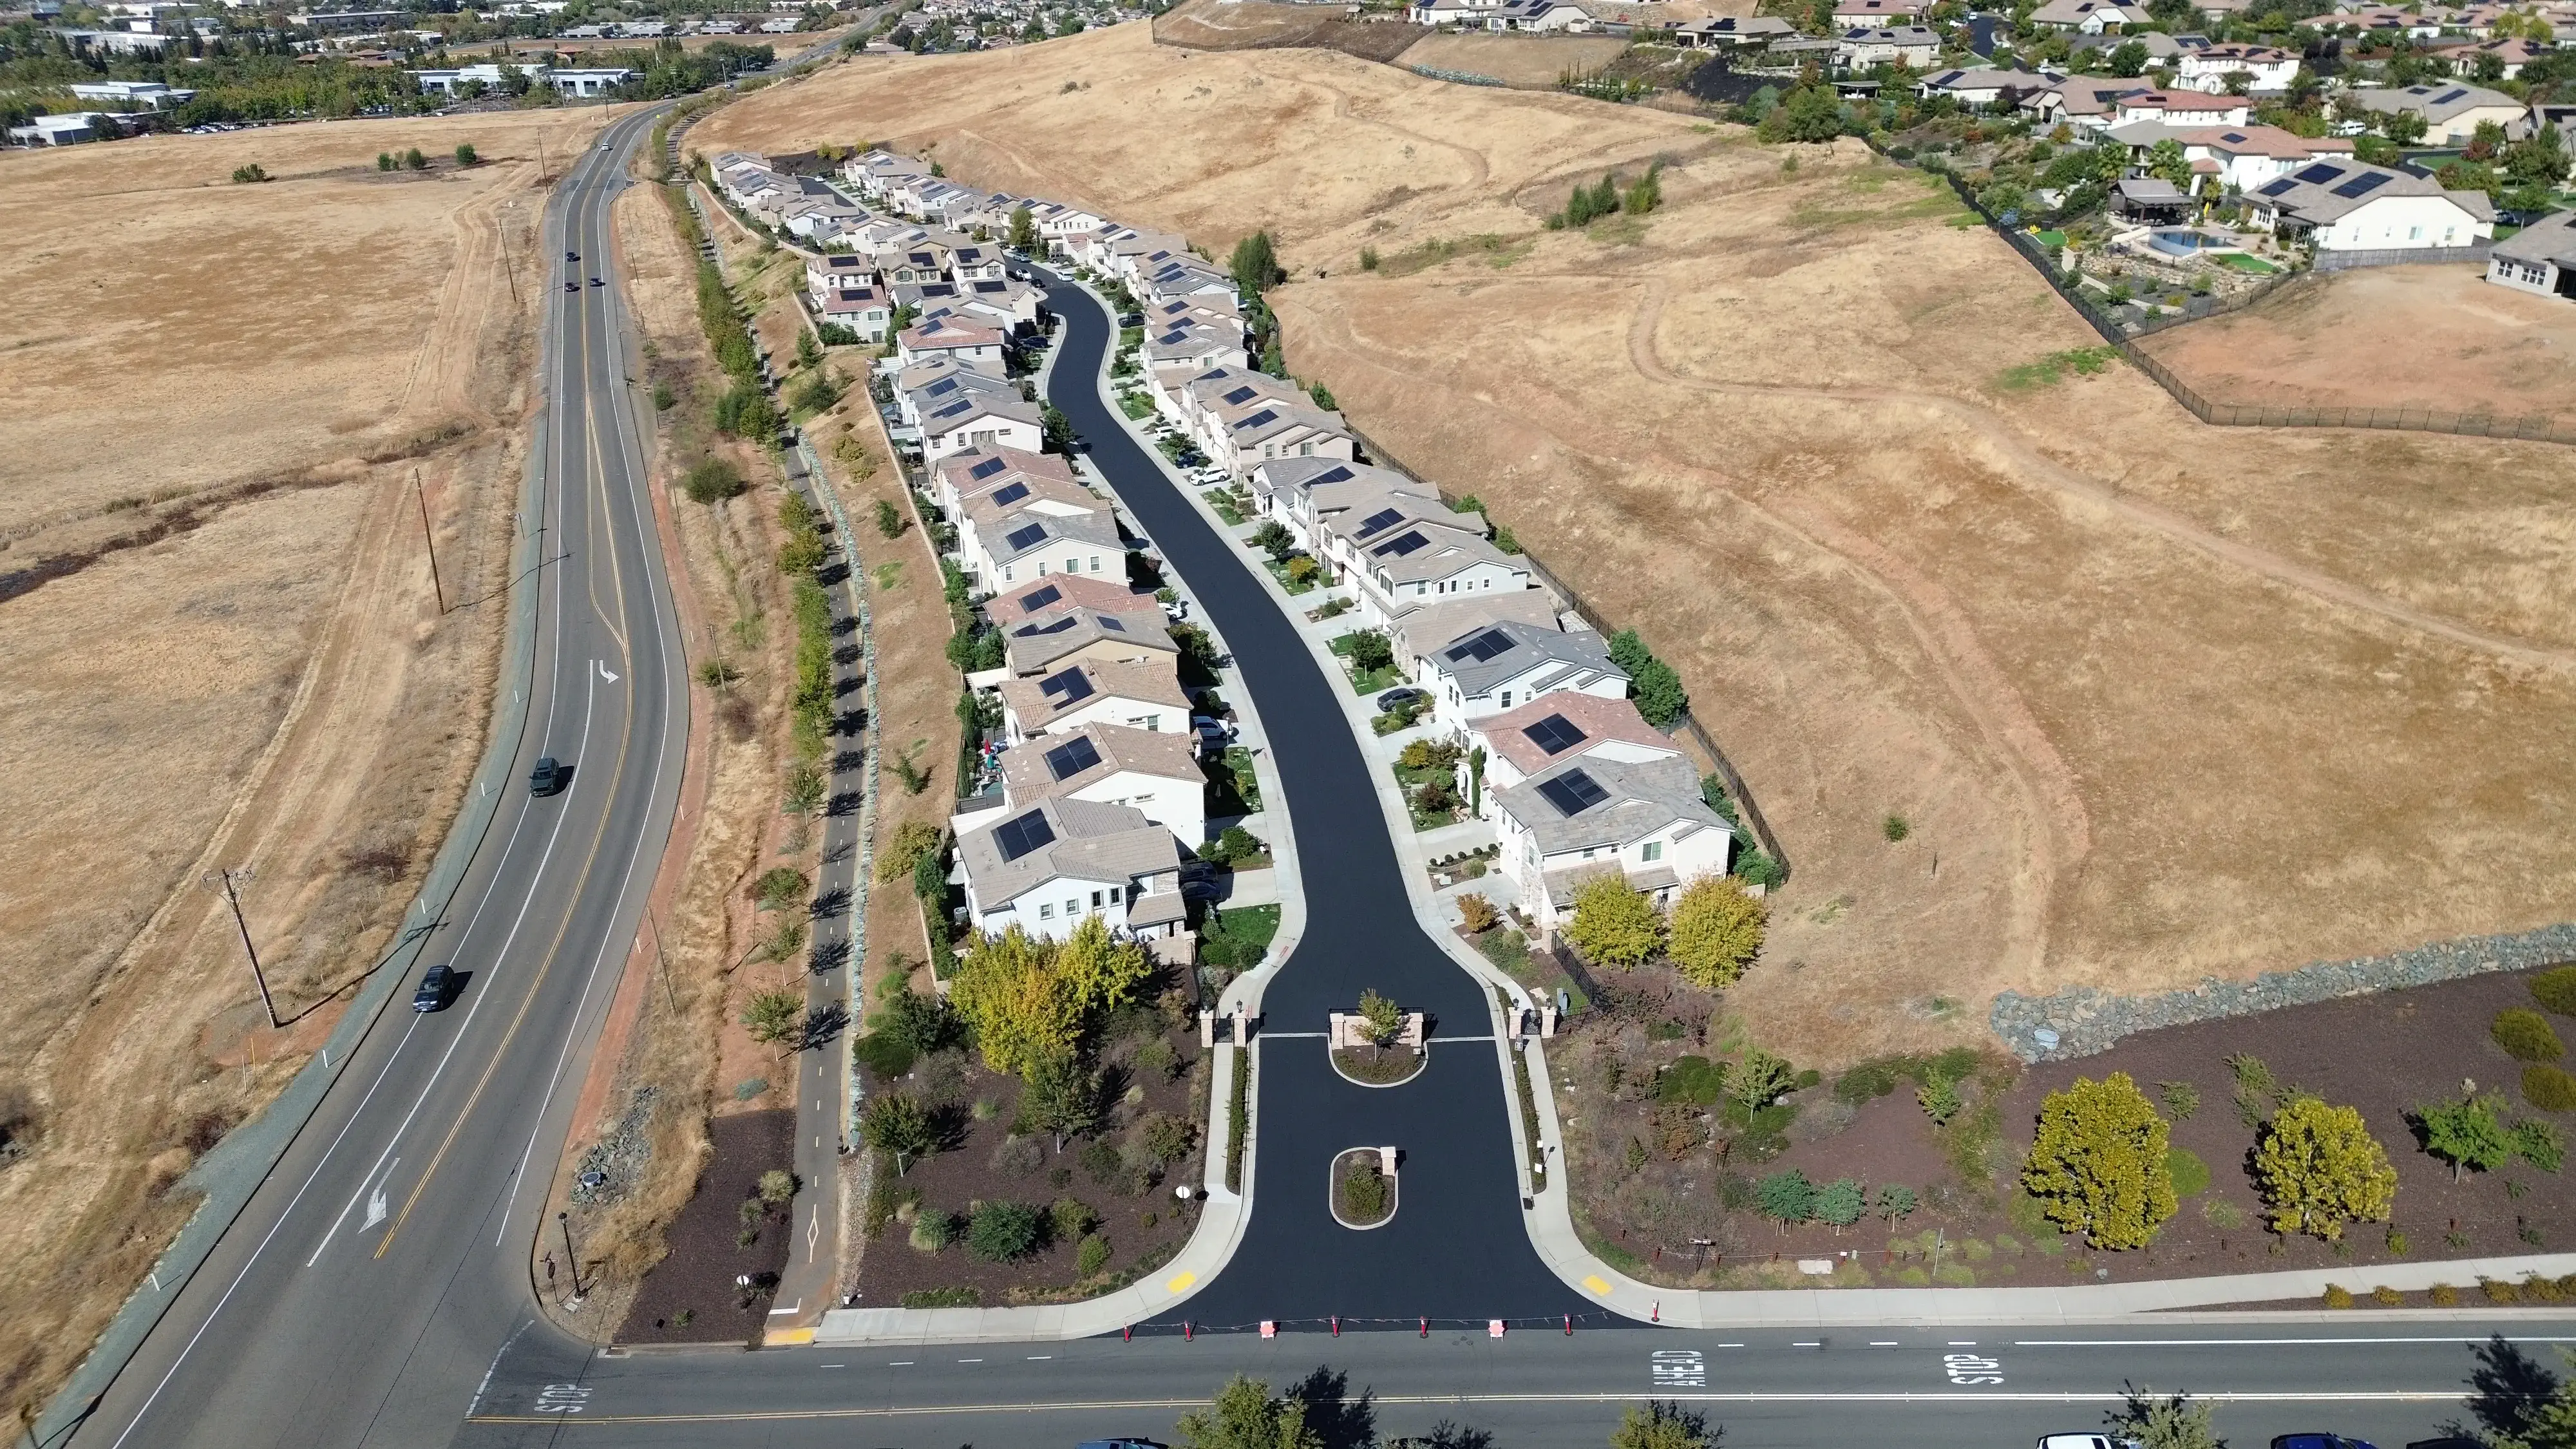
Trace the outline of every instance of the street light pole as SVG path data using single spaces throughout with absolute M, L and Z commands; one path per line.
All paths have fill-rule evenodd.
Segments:
M 219 883 L 235 917 L 237 928 L 265 1010 L 272 1029 L 283 1026 L 260 964 L 238 900 L 237 883 L 252 878 L 253 868 L 244 867 L 237 869 L 220 869 L 203 876 L 203 883 L 211 889 Z

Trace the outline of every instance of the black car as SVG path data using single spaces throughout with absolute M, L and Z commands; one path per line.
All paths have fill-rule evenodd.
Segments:
M 574 251 L 567 250 L 565 254 L 565 259 L 568 263 L 580 261 L 579 254 Z
M 596 276 L 592 276 L 589 280 L 589 285 L 593 287 L 603 287 L 604 283 L 602 279 Z
M 565 289 L 568 293 L 577 293 L 581 290 L 579 284 L 574 281 L 568 280 L 564 283 Z
M 1381 712 L 1390 712 L 1402 706 L 1428 697 L 1423 690 L 1409 687 L 1398 687 L 1386 691 L 1376 697 L 1375 703 Z
M 570 772 L 568 768 L 553 757 L 541 757 L 532 769 L 529 779 L 530 792 L 536 796 L 550 796 L 563 790 Z
M 447 963 L 438 963 L 429 967 L 419 982 L 412 1000 L 412 1009 L 416 1012 L 432 1012 L 440 1010 L 445 1006 L 454 981 L 454 973 Z

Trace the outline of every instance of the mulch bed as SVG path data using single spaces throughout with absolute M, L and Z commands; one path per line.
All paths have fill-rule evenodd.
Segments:
M 719 1116 L 710 1125 L 713 1153 L 690 1200 L 667 1232 L 668 1255 L 646 1274 L 616 1342 L 625 1343 L 746 1342 L 766 1325 L 771 1293 L 790 1253 L 790 1206 L 771 1211 L 758 1226 L 758 1239 L 746 1247 L 736 1241 L 746 1226 L 739 1213 L 741 1203 L 756 1196 L 757 1181 L 764 1172 L 792 1166 L 796 1113 L 782 1109 Z M 755 1288 L 746 1294 L 734 1281 L 745 1274 L 755 1277 Z
M 1586 1013 L 1550 1057 L 1575 1164 L 1578 1217 L 1596 1247 L 1619 1266 L 1664 1283 L 1746 1287 L 1797 1276 L 1789 1261 L 1851 1254 L 1828 1282 L 1891 1285 L 1933 1280 L 1928 1252 L 1937 1231 L 1942 1244 L 1940 1283 L 2001 1285 L 2139 1279 L 2350 1266 L 2364 1290 L 2372 1263 L 2518 1254 L 2576 1247 L 2576 1198 L 2566 1177 L 2519 1162 L 2453 1183 L 2450 1166 L 2421 1150 L 2407 1110 L 2460 1096 L 2466 1082 L 2503 1098 L 2504 1122 L 2540 1117 L 2568 1130 L 2570 1115 L 2535 1110 L 2517 1090 L 2522 1067 L 2491 1041 L 2488 1027 L 2501 1009 L 2534 1006 L 2525 973 L 2500 974 L 2140 1034 L 2097 1056 L 2018 1070 L 1997 1062 L 1984 1080 L 2014 1077 L 1995 1100 L 1982 1171 L 1963 1181 L 1957 1163 L 1981 1156 L 1936 1132 L 1907 1084 L 1856 1109 L 1835 1101 L 1830 1082 L 1792 1095 L 1799 1112 L 1785 1147 L 1765 1161 L 1721 1160 L 1712 1147 L 1631 1167 L 1624 1154 L 1631 1136 L 1655 1143 L 1654 1100 L 1615 1100 L 1600 1088 L 1610 1042 L 1621 1043 L 1633 1084 L 1636 1058 L 1721 1053 L 1689 1033 L 1641 1052 L 1642 1023 Z M 2015 1183 L 2046 1093 L 2123 1070 L 2155 1101 L 2164 1082 L 2190 1082 L 2200 1098 L 2191 1116 L 2171 1122 L 2171 1142 L 2207 1165 L 2210 1186 L 2186 1198 L 2149 1249 L 2095 1253 L 2056 1233 Z M 2341 1245 L 2269 1234 L 2247 1167 L 2257 1132 L 2239 1116 L 2229 1057 L 2260 1057 L 2280 1085 L 2358 1108 L 2399 1174 L 2393 1225 L 2350 1225 Z M 1748 1197 L 1753 1180 L 1795 1166 L 1819 1185 L 1840 1178 L 1913 1187 L 1924 1206 L 1893 1227 L 1872 1218 L 1840 1231 L 1817 1222 L 1783 1231 L 1759 1217 Z M 1958 1122 L 1972 1125 L 1980 1112 L 1975 1087 Z M 2552 1018 L 2562 1038 L 2576 1038 L 2576 1020 Z
M 914 1163 L 893 1184 L 899 1194 L 918 1193 L 921 1206 L 965 1217 L 977 1201 L 1012 1201 L 1045 1208 L 1060 1198 L 1072 1197 L 1091 1207 L 1113 1252 L 1102 1272 L 1078 1283 L 1076 1241 L 1053 1241 L 1034 1256 L 1012 1263 L 983 1262 L 960 1240 L 933 1254 L 911 1246 L 909 1220 L 892 1221 L 863 1242 L 856 1284 L 860 1307 L 902 1307 L 905 1294 L 974 1292 L 982 1306 L 1071 1301 L 1111 1290 L 1175 1254 L 1195 1227 L 1198 1206 L 1175 1201 L 1175 1184 L 1204 1182 L 1207 1065 L 1194 1026 L 1171 1026 L 1166 1017 L 1135 1010 L 1123 1018 L 1102 1058 L 1115 1105 L 1094 1135 L 1069 1141 L 1059 1154 L 1048 1136 L 1012 1137 L 1021 1083 L 964 1052 L 944 1051 L 918 1061 L 905 1076 L 888 1082 L 868 1073 L 867 1092 L 905 1091 L 950 1110 L 963 1135 L 951 1149 Z M 1148 1167 L 1142 1141 L 1144 1124 L 1158 1115 L 1179 1118 L 1196 1128 L 1198 1140 L 1185 1158 Z M 1167 1045 L 1180 1069 L 1176 1075 L 1136 1063 L 1138 1050 L 1157 1037 Z
M 1372 1085 L 1393 1085 L 1408 1080 L 1420 1071 L 1427 1061 L 1426 1053 L 1408 1047 L 1398 1046 L 1390 1048 L 1344 1048 L 1335 1050 L 1331 1055 L 1336 1069 L 1352 1080 Z

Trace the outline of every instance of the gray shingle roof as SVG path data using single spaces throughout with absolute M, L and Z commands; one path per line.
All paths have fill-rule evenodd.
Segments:
M 1701 799 L 1698 771 L 1685 759 L 1673 758 L 1632 764 L 1582 757 L 1494 792 L 1497 804 L 1528 830 L 1544 854 L 1553 855 L 1590 848 L 1623 847 L 1680 821 L 1700 829 L 1730 829 Z M 1571 813 L 1557 807 L 1548 786 L 1579 774 L 1600 791 L 1600 798 Z
M 1591 631 L 1573 633 L 1517 621 L 1504 621 L 1471 629 L 1427 654 L 1431 669 L 1455 679 L 1464 697 L 1481 696 L 1500 684 L 1542 671 L 1529 685 L 1534 692 L 1583 686 L 1606 678 L 1627 679 L 1623 672 L 1610 662 L 1605 640 Z
M 1131 807 L 1052 797 L 966 834 L 958 843 L 960 858 L 979 905 L 988 911 L 1061 877 L 1117 884 L 1179 868 L 1179 846 L 1172 833 Z M 1033 814 L 1041 818 L 1053 839 L 1007 861 L 995 834 Z

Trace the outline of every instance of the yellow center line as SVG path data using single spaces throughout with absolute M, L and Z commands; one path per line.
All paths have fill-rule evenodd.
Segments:
M 603 808 L 554 938 L 549 943 L 539 969 L 500 1043 L 495 1047 L 470 1096 L 372 1255 L 383 1259 L 472 1114 L 550 976 L 573 915 L 572 903 L 578 903 L 593 871 L 613 806 L 613 797 Z M 630 707 L 622 714 L 619 743 L 609 777 L 612 784 L 621 777 L 631 738 L 634 710 Z M 595 574 L 590 581 L 596 609 Z M 622 586 L 617 592 L 620 611 L 623 605 Z M 592 464 L 596 476 L 598 461 L 595 451 Z M 586 372 L 588 353 L 586 334 L 584 352 Z

